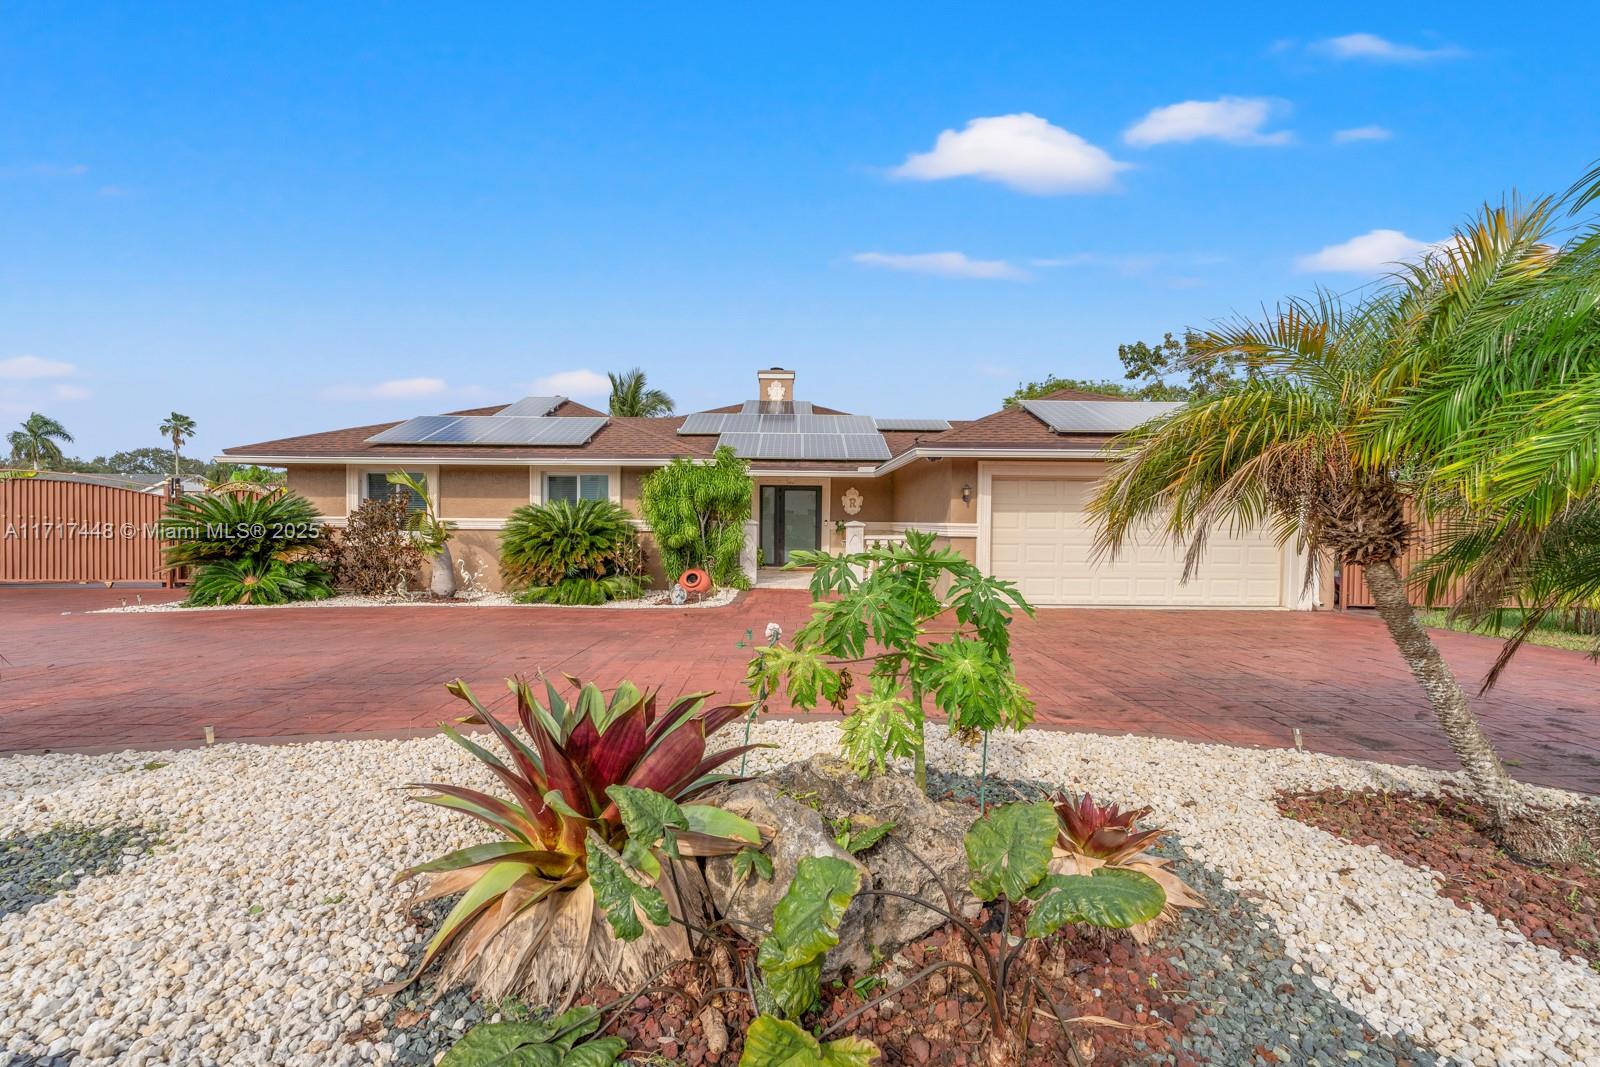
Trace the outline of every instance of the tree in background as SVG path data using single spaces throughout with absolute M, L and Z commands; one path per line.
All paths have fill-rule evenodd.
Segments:
M 73 442 L 73 437 L 59 422 L 34 411 L 21 425 L 20 429 L 9 433 L 7 439 L 11 449 L 11 462 L 16 463 L 29 463 L 35 471 L 61 465 L 65 458 L 58 442 Z
M 181 477 L 179 465 L 181 447 L 184 442 L 192 438 L 196 431 L 196 423 L 192 418 L 174 411 L 160 424 L 159 432 L 170 439 L 172 443 L 172 478 Z
M 609 403 L 610 415 L 629 417 L 660 417 L 672 414 L 675 406 L 671 397 L 662 390 L 648 388 L 646 374 L 638 367 L 625 372 L 608 372 L 612 390 Z
M 727 447 L 718 447 L 710 464 L 681 457 L 649 474 L 642 483 L 641 508 L 653 532 L 668 579 L 673 580 L 690 568 L 704 568 L 718 585 L 745 588 L 749 580 L 740 567 L 746 530 L 753 506 L 753 487 L 748 463 Z
M 1207 396 L 1232 387 L 1258 373 L 1246 360 L 1234 353 L 1217 353 L 1196 349 L 1202 335 L 1190 330 L 1180 340 L 1168 331 L 1161 341 L 1152 344 L 1141 341 L 1118 346 L 1118 357 L 1124 368 L 1126 381 L 1144 383 L 1135 385 L 1115 381 L 1062 378 L 1050 375 L 1042 381 L 1021 384 L 1003 403 L 1011 408 L 1024 400 L 1041 398 L 1063 389 L 1072 389 L 1124 398 L 1151 401 L 1177 401 Z

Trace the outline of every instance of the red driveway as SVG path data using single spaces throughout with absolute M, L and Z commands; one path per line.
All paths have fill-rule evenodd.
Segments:
M 626 677 L 667 691 L 711 687 L 737 697 L 749 645 L 773 619 L 790 632 L 809 614 L 804 592 L 759 591 L 724 609 L 676 611 L 472 609 L 326 609 L 102 615 L 82 614 L 133 597 L 132 591 L 91 588 L 0 588 L 0 749 L 153 747 L 198 741 L 209 723 L 220 740 L 423 730 L 461 707 L 440 686 L 458 673 L 498 705 L 509 699 L 500 679 L 514 672 L 564 671 L 608 683 Z M 1019 673 L 1038 699 L 1041 722 L 1073 729 L 1285 746 L 1298 726 L 1311 750 L 1448 767 L 1452 763 L 1417 687 L 1375 619 L 1355 615 L 1255 612 L 1055 610 L 1015 624 Z M 1575 652 L 1528 647 L 1478 709 L 1516 777 L 1600 793 L 1600 669 Z M 1499 645 L 1480 636 L 1436 633 L 1450 663 L 1475 685 Z M 147 601 L 170 596 L 159 590 L 140 590 Z

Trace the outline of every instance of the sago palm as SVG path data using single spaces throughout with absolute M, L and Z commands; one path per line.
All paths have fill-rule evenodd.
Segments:
M 1397 327 L 1395 301 L 1383 298 L 1350 308 L 1326 296 L 1316 301 L 1288 301 L 1264 323 L 1244 321 L 1209 331 L 1190 349 L 1200 356 L 1243 355 L 1261 374 L 1224 392 L 1203 398 L 1122 436 L 1115 446 L 1119 452 L 1091 503 L 1100 551 L 1114 555 L 1152 527 L 1187 550 L 1185 578 L 1193 575 L 1212 532 L 1270 526 L 1282 544 L 1297 538 L 1315 558 L 1325 551 L 1342 564 L 1362 566 L 1390 637 L 1424 691 L 1447 739 L 1479 797 L 1502 823 L 1519 805 L 1517 791 L 1470 706 L 1466 695 L 1413 611 L 1395 563 L 1416 534 L 1408 508 L 1407 463 L 1371 460 L 1360 446 L 1359 429 L 1374 409 L 1389 400 L 1384 374 Z
M 174 410 L 160 425 L 159 432 L 172 442 L 173 459 L 172 478 L 180 478 L 180 451 L 183 443 L 193 437 L 197 428 L 195 420 Z
M 64 455 L 57 442 L 71 443 L 74 439 L 58 421 L 35 411 L 21 424 L 21 428 L 8 434 L 7 441 L 11 449 L 11 460 L 15 463 L 30 463 L 33 470 L 40 470 L 42 465 L 48 466 L 63 463 Z
M 609 411 L 614 416 L 660 417 L 672 414 L 674 407 L 673 399 L 662 390 L 649 388 L 645 373 L 638 367 L 625 372 L 608 372 L 611 385 Z

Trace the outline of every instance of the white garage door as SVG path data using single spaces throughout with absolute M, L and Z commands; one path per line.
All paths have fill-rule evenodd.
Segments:
M 1215 533 L 1209 541 L 1201 568 L 1188 583 L 1182 583 L 1182 554 L 1153 536 L 1141 544 L 1127 544 L 1114 562 L 1093 561 L 1093 531 L 1084 510 L 1095 483 L 1082 479 L 994 478 L 992 485 L 991 565 L 994 575 L 1016 582 L 1026 599 L 1038 605 L 1276 607 L 1282 605 L 1283 554 L 1268 536 L 1237 538 Z

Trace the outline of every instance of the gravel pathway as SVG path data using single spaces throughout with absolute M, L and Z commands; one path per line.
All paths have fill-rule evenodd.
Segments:
M 266 1064 L 289 1067 L 395 1062 L 390 1003 L 368 991 L 399 973 L 416 938 L 402 901 L 385 887 L 396 870 L 463 844 L 464 820 L 403 800 L 396 787 L 411 780 L 486 781 L 466 755 L 441 738 L 405 741 L 346 741 L 277 748 L 238 745 L 158 754 L 14 756 L 0 761 L 0 837 L 39 834 L 57 825 L 162 827 L 167 844 L 0 922 L 0 1048 L 21 1056 L 78 1054 L 73 1064 Z M 1156 810 L 1151 820 L 1171 827 L 1188 858 L 1185 874 L 1219 905 L 1179 948 L 1200 992 L 1217 1003 L 1195 1041 L 1235 1050 L 1246 1037 L 1294 1063 L 1390 1062 L 1384 1055 L 1422 1063 L 1600 1064 L 1600 975 L 1438 895 L 1433 875 L 1278 815 L 1274 791 L 1328 787 L 1437 789 L 1446 775 L 1285 751 L 1246 750 L 1152 739 L 1032 732 L 991 741 L 990 768 L 1011 777 L 1047 781 Z M 784 761 L 836 747 L 833 723 L 769 723 L 758 725 L 756 739 L 777 742 Z M 979 755 L 936 734 L 929 761 L 936 767 L 973 774 Z
M 736 589 L 724 588 L 702 598 L 675 605 L 671 602 L 669 590 L 654 590 L 637 599 L 611 601 L 600 605 L 557 605 L 520 603 L 505 593 L 487 593 L 476 596 L 439 599 L 428 597 L 392 596 L 388 597 L 342 594 L 323 599 L 271 605 L 248 605 L 244 604 L 191 606 L 181 601 L 145 604 L 138 603 L 92 611 L 85 614 L 132 614 L 177 612 L 248 611 L 331 608 L 374 608 L 419 607 L 431 608 L 512 607 L 536 610 L 560 607 L 593 610 L 627 610 L 717 608 L 732 603 L 739 593 Z

